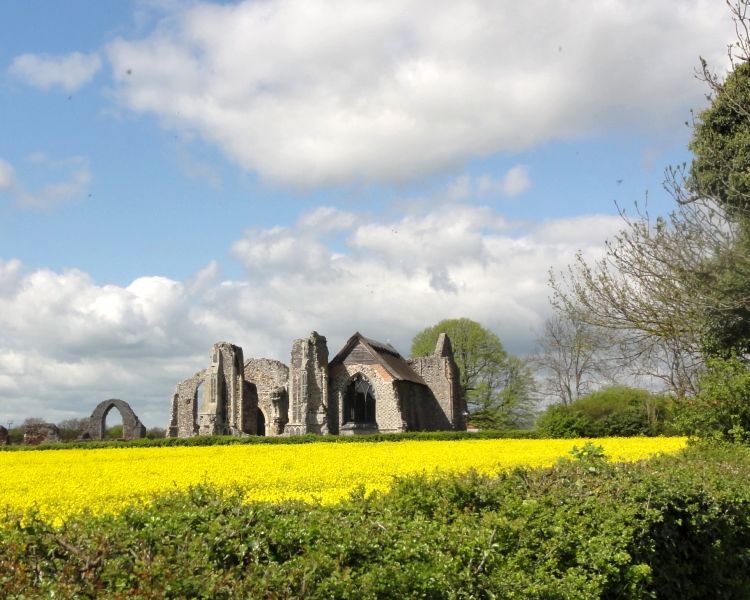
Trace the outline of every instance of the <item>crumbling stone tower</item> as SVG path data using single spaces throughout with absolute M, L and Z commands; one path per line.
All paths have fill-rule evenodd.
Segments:
M 285 435 L 300 435 L 308 433 L 324 434 L 328 433 L 327 411 L 328 391 L 328 351 L 326 338 L 313 331 L 308 338 L 295 340 L 292 348 L 289 375 L 289 421 L 285 428 Z
M 198 410 L 198 435 L 237 435 L 255 433 L 256 425 L 256 417 L 252 391 L 244 380 L 243 370 L 243 353 L 241 347 L 225 342 L 219 342 L 213 346 L 210 366 L 207 370 L 203 384 L 203 399 Z
M 444 333 L 440 333 L 433 355 L 423 357 L 411 358 L 408 362 L 412 369 L 423 379 L 434 395 L 442 413 L 441 417 L 455 430 L 465 430 L 467 409 L 460 392 L 459 374 L 455 361 L 450 338 Z

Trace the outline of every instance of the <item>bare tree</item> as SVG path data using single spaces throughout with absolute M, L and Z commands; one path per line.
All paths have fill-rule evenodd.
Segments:
M 537 340 L 537 350 L 531 362 L 542 375 L 543 379 L 540 391 L 565 405 L 571 404 L 582 395 L 591 391 L 604 380 L 613 381 L 607 368 L 608 362 L 609 336 L 606 331 L 589 324 L 580 317 L 580 310 L 573 313 L 557 312 L 545 322 L 542 332 Z

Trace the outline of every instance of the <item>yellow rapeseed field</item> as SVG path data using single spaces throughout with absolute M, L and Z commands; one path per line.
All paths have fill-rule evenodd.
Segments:
M 546 440 L 407 441 L 388 443 L 314 443 L 295 445 L 247 445 L 191 447 L 83 449 L 18 452 L 0 452 L 0 472 L 3 476 L 3 485 L 0 489 L 0 514 L 36 507 L 45 519 L 59 524 L 67 517 L 86 509 L 96 513 L 116 511 L 129 504 L 148 501 L 153 495 L 205 482 L 221 487 L 239 485 L 246 490 L 248 500 L 276 501 L 294 499 L 332 503 L 345 497 L 360 484 L 368 491 L 388 489 L 394 477 L 417 473 L 436 474 L 474 470 L 488 474 L 519 465 L 535 467 L 547 466 L 589 440 Z M 629 461 L 643 459 L 660 452 L 673 453 L 685 446 L 686 438 L 603 438 L 594 440 L 612 460 Z

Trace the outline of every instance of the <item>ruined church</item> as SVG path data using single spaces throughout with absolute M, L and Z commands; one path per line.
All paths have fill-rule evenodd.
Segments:
M 404 359 L 393 346 L 354 333 L 330 363 L 326 338 L 313 331 L 309 337 L 294 341 L 289 366 L 277 360 L 261 358 L 244 360 L 242 348 L 224 341 L 213 345 L 209 366 L 177 385 L 172 400 L 168 436 L 187 437 L 198 435 L 261 435 L 270 436 L 314 434 L 347 435 L 412 431 L 466 430 L 466 408 L 460 396 L 458 372 L 449 337 L 441 333 L 432 356 Z

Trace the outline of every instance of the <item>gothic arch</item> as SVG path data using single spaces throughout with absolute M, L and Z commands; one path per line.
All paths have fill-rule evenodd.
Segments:
M 130 439 L 141 438 L 145 436 L 146 429 L 135 414 L 127 402 L 117 399 L 110 399 L 102 402 L 94 409 L 89 421 L 88 436 L 92 439 L 101 440 L 104 436 L 105 423 L 107 414 L 113 409 L 117 409 L 120 413 L 122 417 L 123 427 L 123 435 L 124 439 Z
M 350 380 L 344 392 L 343 403 L 343 424 L 351 423 L 356 424 L 376 424 L 376 402 L 375 391 L 369 380 L 361 373 L 356 373 Z

